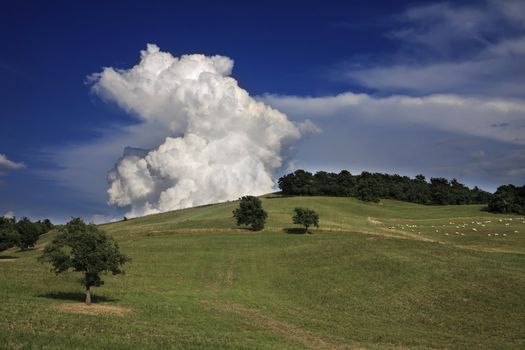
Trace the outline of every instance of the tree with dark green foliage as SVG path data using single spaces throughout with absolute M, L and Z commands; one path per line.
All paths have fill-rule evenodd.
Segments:
M 308 228 L 311 226 L 319 227 L 319 215 L 313 210 L 306 208 L 296 207 L 294 210 L 293 223 L 296 224 L 303 225 L 305 228 L 305 233 L 308 233 Z
M 357 186 L 356 193 L 357 198 L 363 201 L 372 202 L 379 202 L 381 195 L 381 185 L 379 181 L 371 174 L 367 172 L 363 172 L 357 182 Z
M 233 215 L 236 219 L 237 225 L 247 225 L 251 226 L 252 230 L 257 231 L 262 230 L 264 227 L 266 219 L 268 215 L 266 211 L 262 208 L 262 204 L 259 198 L 252 196 L 244 196 L 240 198 L 239 208 L 238 208 L 233 211 Z
M 488 211 L 496 213 L 504 213 L 509 214 L 513 213 L 521 215 L 525 215 L 525 185 L 520 187 L 512 185 L 505 185 L 499 187 L 491 199 L 488 204 Z
M 91 287 L 97 287 L 103 285 L 104 282 L 100 275 L 104 273 L 111 273 L 115 275 L 123 273 L 122 266 L 131 259 L 120 252 L 118 244 L 114 241 L 112 237 L 108 236 L 94 224 L 85 224 L 81 218 L 75 218 L 60 228 L 58 234 L 52 242 L 46 246 L 42 255 L 38 258 L 41 263 L 50 263 L 52 267 L 52 271 L 58 274 L 71 270 L 85 274 L 80 281 L 85 288 L 86 296 L 85 302 L 89 305 L 91 302 Z
M 423 204 L 445 205 L 456 204 L 486 204 L 491 200 L 492 194 L 476 187 L 472 190 L 455 179 L 450 181 L 444 178 L 433 178 L 428 183 L 423 175 L 417 175 L 414 179 L 396 174 L 371 173 L 364 171 L 359 175 L 351 175 L 349 171 L 343 170 L 338 174 L 320 171 L 313 175 L 306 171 L 299 169 L 280 178 L 278 183 L 283 195 L 314 195 L 356 197 L 364 201 L 377 202 L 381 199 L 391 199 Z
M 37 221 L 38 224 L 42 227 L 43 233 L 44 233 L 48 232 L 54 228 L 54 226 L 49 219 L 45 219 L 42 221 Z
M 15 219 L 13 218 L 0 217 L 0 252 L 13 247 L 19 244 L 20 236 L 17 231 L 15 227 Z
M 38 224 L 34 223 L 26 217 L 25 217 L 19 221 L 14 225 L 20 237 L 17 246 L 22 250 L 26 250 L 30 248 L 34 247 L 39 238 L 39 236 L 43 233 L 41 228 Z

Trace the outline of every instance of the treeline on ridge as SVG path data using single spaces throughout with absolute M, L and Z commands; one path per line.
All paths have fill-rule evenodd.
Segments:
M 394 175 L 378 173 L 363 172 L 359 175 L 353 175 L 346 169 L 337 174 L 321 171 L 314 174 L 301 169 L 279 178 L 278 185 L 284 195 L 302 195 L 315 196 L 322 195 L 331 196 L 354 197 L 364 201 L 376 202 L 382 199 L 391 199 L 422 204 L 446 205 L 453 204 L 488 204 L 492 198 L 492 194 L 475 187 L 471 189 L 455 179 L 449 180 L 445 178 L 431 178 L 428 183 L 424 175 L 418 175 L 413 179 L 407 176 Z
M 34 222 L 25 217 L 17 222 L 16 218 L 0 217 L 0 251 L 2 251 L 16 246 L 22 250 L 26 250 L 34 246 L 38 240 L 39 236 L 49 231 L 54 228 L 54 226 L 49 219 L 41 220 Z

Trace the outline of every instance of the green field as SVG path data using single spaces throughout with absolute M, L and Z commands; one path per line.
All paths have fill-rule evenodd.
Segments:
M 107 276 L 105 286 L 94 289 L 96 303 L 89 308 L 82 305 L 83 296 L 78 273 L 56 276 L 35 260 L 44 246 L 53 236 L 53 232 L 43 236 L 36 249 L 25 252 L 8 251 L 0 254 L 0 347 L 10 349 L 353 349 L 445 349 L 525 349 L 525 219 L 517 216 L 495 215 L 482 211 L 482 206 L 425 206 L 386 200 L 379 203 L 364 203 L 352 198 L 267 196 L 261 200 L 269 214 L 266 230 L 256 233 L 236 228 L 231 214 L 237 203 L 231 202 L 145 217 L 100 226 L 119 241 L 122 251 L 133 259 L 123 276 Z M 320 214 L 320 229 L 311 234 L 297 234 L 291 221 L 292 211 L 297 205 L 312 208 Z

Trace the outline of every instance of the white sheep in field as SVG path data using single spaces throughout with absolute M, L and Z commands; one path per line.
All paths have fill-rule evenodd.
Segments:
M 472 228 L 472 231 L 477 231 L 477 229 L 476 228 Z

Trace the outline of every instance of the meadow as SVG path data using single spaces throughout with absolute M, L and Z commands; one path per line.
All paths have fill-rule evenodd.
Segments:
M 269 213 L 265 231 L 253 232 L 235 226 L 232 211 L 239 203 L 231 202 L 177 211 L 108 224 L 100 226 L 118 241 L 122 251 L 132 258 L 125 275 L 105 276 L 106 285 L 94 289 L 94 305 L 84 307 L 82 288 L 75 273 L 57 276 L 35 261 L 44 245 L 52 239 L 54 232 L 43 235 L 35 250 L 23 252 L 10 250 L 0 254 L 0 347 L 7 349 L 380 349 L 463 349 L 467 348 L 522 349 L 525 345 L 525 218 L 517 216 L 489 214 L 478 205 L 450 206 L 429 206 L 386 200 L 376 203 L 365 203 L 353 198 L 317 197 L 285 197 L 270 195 L 262 198 L 263 206 Z M 312 208 L 320 214 L 320 228 L 304 235 L 292 221 L 292 211 L 297 205 Z

